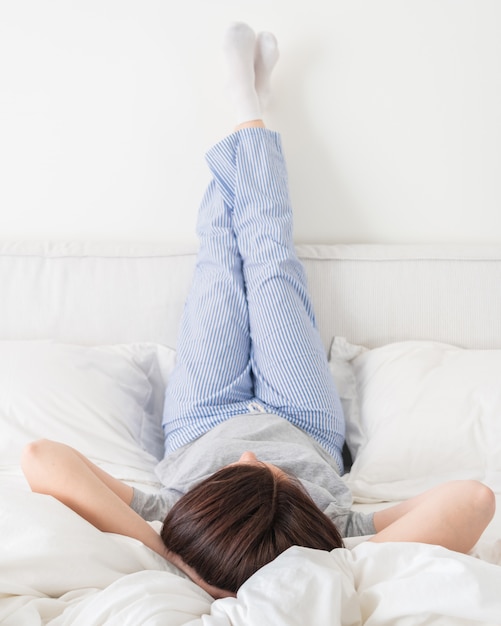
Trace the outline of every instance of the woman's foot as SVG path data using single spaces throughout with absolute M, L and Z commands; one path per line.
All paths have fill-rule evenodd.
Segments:
M 254 69 L 255 71 L 255 85 L 262 111 L 267 108 L 271 95 L 271 74 L 278 60 L 279 56 L 278 46 L 276 38 L 272 33 L 266 32 L 262 32 L 257 35 L 255 49 Z
M 228 68 L 228 80 L 227 87 L 235 112 L 235 120 L 238 128 L 253 125 L 265 126 L 262 120 L 262 113 L 268 104 L 271 92 L 270 83 L 271 74 L 279 56 L 277 41 L 273 34 L 266 32 L 259 33 L 257 37 L 252 29 L 246 24 L 238 22 L 231 25 L 226 32 L 223 46 Z
M 243 23 L 233 23 L 226 32 L 223 47 L 228 69 L 228 80 L 227 87 L 235 112 L 236 125 L 261 118 L 261 108 L 255 85 L 254 59 L 256 38 L 253 30 L 247 25 Z

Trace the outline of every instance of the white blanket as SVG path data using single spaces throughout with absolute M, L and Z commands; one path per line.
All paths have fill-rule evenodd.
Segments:
M 138 542 L 121 536 L 101 533 L 52 498 L 3 487 L 0 492 L 3 504 L 0 515 L 1 556 L 0 565 L 0 624 L 7 626 L 33 626 L 43 624 L 54 626 L 135 626 L 139 624 L 170 626 L 300 626 L 375 625 L 396 626 L 501 624 L 501 569 L 498 565 L 436 547 L 419 544 L 375 544 L 364 542 L 351 549 L 338 549 L 331 553 L 301 548 L 291 548 L 247 581 L 235 599 L 213 600 L 172 566 Z M 483 554 L 500 564 L 500 542 Z

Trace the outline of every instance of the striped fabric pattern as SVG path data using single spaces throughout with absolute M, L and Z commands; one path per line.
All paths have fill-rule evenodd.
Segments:
M 197 231 L 201 242 L 192 285 L 182 317 L 176 368 L 170 380 L 166 395 L 163 423 L 167 453 L 187 444 L 230 417 L 259 410 L 281 416 L 311 436 L 333 456 L 342 471 L 341 451 L 344 439 L 344 420 L 338 395 L 328 368 L 325 350 L 317 330 L 303 267 L 295 254 L 292 236 L 292 211 L 289 197 L 286 167 L 278 134 L 265 129 L 247 128 L 230 135 L 207 152 L 207 161 L 213 177 L 200 207 Z

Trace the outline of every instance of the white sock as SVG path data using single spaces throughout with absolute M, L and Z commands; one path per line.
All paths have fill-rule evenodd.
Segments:
M 247 25 L 243 23 L 233 23 L 226 32 L 223 46 L 228 68 L 228 80 L 227 87 L 235 112 L 235 121 L 236 125 L 252 120 L 261 119 L 261 110 L 259 98 L 255 86 L 255 74 L 254 65 L 256 38 L 253 30 Z
M 279 58 L 279 53 L 277 41 L 274 35 L 268 32 L 262 32 L 257 35 L 255 49 L 255 59 L 254 63 L 255 75 L 255 86 L 260 102 L 262 111 L 266 109 L 269 103 L 271 96 L 271 74 L 273 69 Z

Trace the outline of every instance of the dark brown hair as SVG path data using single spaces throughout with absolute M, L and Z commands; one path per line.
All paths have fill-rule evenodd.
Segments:
M 161 533 L 162 539 L 167 548 L 178 555 L 208 584 L 233 593 L 257 570 L 293 545 L 329 550 L 343 546 L 342 538 L 333 522 L 321 512 L 298 480 L 288 475 L 279 476 L 265 465 L 238 464 L 225 467 L 200 483 L 179 499 L 165 519 Z

